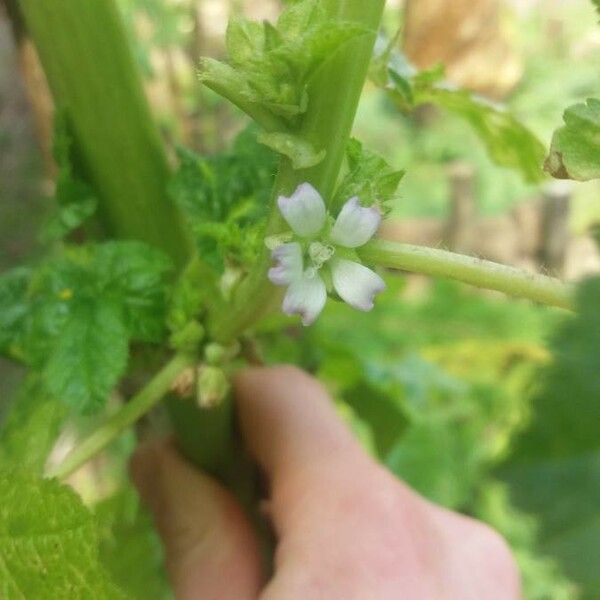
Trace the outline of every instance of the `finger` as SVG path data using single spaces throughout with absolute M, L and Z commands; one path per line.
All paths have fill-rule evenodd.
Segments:
M 318 382 L 297 368 L 283 367 L 249 369 L 238 374 L 235 380 L 235 390 L 241 429 L 248 448 L 259 464 L 263 467 L 272 487 L 273 511 L 276 526 L 280 533 L 287 514 L 293 513 L 292 506 L 304 494 L 320 495 L 324 488 L 331 489 L 334 479 L 336 489 L 343 490 L 345 481 L 356 481 L 356 475 L 363 469 L 372 468 L 372 463 L 337 414 L 330 397 Z
M 156 442 L 137 450 L 131 461 L 131 476 L 143 500 L 151 510 L 165 547 L 167 567 L 177 600 L 252 600 L 257 599 L 262 580 L 259 550 L 252 528 L 234 498 L 214 481 L 201 473 L 183 460 L 172 445 L 166 442 Z

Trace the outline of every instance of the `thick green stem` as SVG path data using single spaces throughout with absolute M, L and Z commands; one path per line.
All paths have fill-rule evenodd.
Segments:
M 537 274 L 533 274 L 511 267 L 476 258 L 438 249 L 384 241 L 375 241 L 358 250 L 360 257 L 366 263 L 460 281 L 481 288 L 499 291 L 513 296 L 525 298 L 547 305 L 574 310 L 574 292 L 573 287 L 557 279 Z
M 160 371 L 156 374 L 148 384 L 116 413 L 110 417 L 73 450 L 61 464 L 48 475 L 62 479 L 67 477 L 78 469 L 107 446 L 141 417 L 152 409 L 165 395 L 169 390 L 175 378 L 185 369 L 193 365 L 195 357 L 183 354 L 178 354 Z
M 114 0 L 14 0 L 39 53 L 57 108 L 64 111 L 74 135 L 83 170 L 101 197 L 100 216 L 109 233 L 118 237 L 139 239 L 164 250 L 182 267 L 188 256 L 189 247 L 179 213 L 166 195 L 169 168 L 157 128 L 151 116 L 129 43 Z

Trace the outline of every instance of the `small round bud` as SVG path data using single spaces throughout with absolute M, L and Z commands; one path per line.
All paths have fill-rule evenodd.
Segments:
M 230 389 L 230 385 L 227 377 L 223 370 L 217 367 L 208 365 L 204 365 L 199 368 L 197 383 L 197 403 L 200 408 L 215 408 L 224 400 Z

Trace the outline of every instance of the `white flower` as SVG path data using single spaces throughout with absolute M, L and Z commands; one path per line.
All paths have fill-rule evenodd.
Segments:
M 296 240 L 280 244 L 271 251 L 276 265 L 269 270 L 269 278 L 274 284 L 288 287 L 283 303 L 283 311 L 287 314 L 300 314 L 304 325 L 309 325 L 315 321 L 325 305 L 328 290 L 327 281 L 340 298 L 358 310 L 367 311 L 373 308 L 374 296 L 385 289 L 385 284 L 379 275 L 355 260 L 354 249 L 367 243 L 377 231 L 381 221 L 381 212 L 375 207 L 362 207 L 355 196 L 346 202 L 334 223 L 330 226 L 324 201 L 317 190 L 308 183 L 302 183 L 290 197 L 278 197 L 278 205 L 283 216 L 295 234 Z

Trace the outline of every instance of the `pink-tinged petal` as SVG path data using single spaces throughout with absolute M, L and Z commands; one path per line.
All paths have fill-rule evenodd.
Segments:
M 325 306 L 327 295 L 325 284 L 320 276 L 313 269 L 304 273 L 301 278 L 293 281 L 290 285 L 285 296 L 282 308 L 284 313 L 289 315 L 296 314 L 301 315 L 303 325 L 307 326 L 313 323 L 319 315 Z
M 293 281 L 302 277 L 303 267 L 302 249 L 299 243 L 283 244 L 275 248 L 272 252 L 272 257 L 276 264 L 269 270 L 268 275 L 270 281 L 276 285 L 288 285 Z
M 331 240 L 335 243 L 342 246 L 350 248 L 360 247 L 370 240 L 376 232 L 381 222 L 381 213 L 377 207 L 361 207 L 358 197 L 353 197 L 345 203 L 336 220 L 331 232 Z
M 320 194 L 313 186 L 308 183 L 304 183 L 299 185 L 295 192 L 290 197 L 280 196 L 278 199 L 278 206 L 283 216 L 294 232 L 301 237 L 311 237 L 316 235 L 324 226 L 326 219 L 326 208 L 323 200 Z
M 371 310 L 374 305 L 374 296 L 379 293 L 385 290 L 386 286 L 382 278 L 370 269 L 359 263 L 343 259 L 335 259 L 331 261 L 332 282 L 335 289 L 339 296 L 347 303 L 358 310 L 367 311 Z

